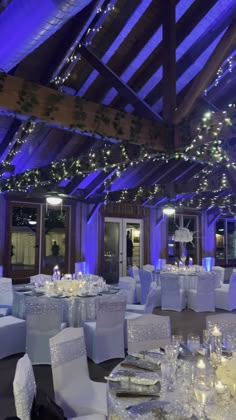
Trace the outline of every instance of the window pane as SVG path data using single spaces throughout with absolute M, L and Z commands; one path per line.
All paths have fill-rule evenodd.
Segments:
M 199 237 L 199 234 L 197 230 L 197 217 L 193 216 L 184 216 L 183 219 L 183 227 L 189 229 L 189 231 L 193 233 L 193 241 L 191 242 L 187 242 L 186 245 L 186 254 L 187 260 L 186 258 L 186 263 L 188 262 L 189 258 L 192 258 L 193 264 L 197 264 L 197 249 Z
M 176 229 L 178 229 L 180 222 L 179 216 L 173 215 L 175 216 L 170 216 L 167 221 L 168 225 L 168 260 L 170 263 L 179 260 L 180 256 L 180 245 L 179 243 L 174 241 L 173 239 L 173 235 L 174 235 Z
M 29 207 L 13 207 L 12 212 L 12 226 L 11 249 L 11 266 L 13 270 L 26 270 L 35 268 L 36 257 L 35 253 L 36 247 L 36 238 L 37 216 L 37 209 Z
M 231 260 L 236 259 L 236 222 L 232 221 L 233 222 L 229 221 L 227 223 L 227 248 L 228 260 Z
M 128 266 L 130 265 L 134 265 L 138 267 L 140 267 L 141 250 L 140 247 L 141 242 L 140 239 L 140 232 L 141 234 L 140 224 L 132 223 L 127 223 L 126 230 L 126 235 L 129 231 L 129 235 L 133 245 L 132 250 L 132 259 L 131 257 L 129 261 L 127 258 L 127 276 L 128 274 Z M 128 258 L 128 255 L 128 249 L 126 249 L 127 255 Z
M 65 255 L 66 233 L 66 216 L 67 214 L 65 210 L 48 209 L 44 222 L 45 236 L 44 240 L 45 240 L 44 248 L 45 252 L 43 263 L 44 268 L 52 268 L 56 265 L 58 265 L 61 272 L 65 271 Z
M 120 226 L 119 222 L 105 222 L 104 241 L 104 274 L 103 272 L 104 277 L 108 283 L 113 283 L 111 282 L 117 283 L 119 279 L 119 272 L 120 250 Z
M 225 231 L 224 233 L 225 227 L 225 221 L 222 219 L 221 219 L 216 222 L 216 259 L 224 259 L 225 257 L 225 253 L 224 255 L 225 249 L 225 236 L 224 238 Z

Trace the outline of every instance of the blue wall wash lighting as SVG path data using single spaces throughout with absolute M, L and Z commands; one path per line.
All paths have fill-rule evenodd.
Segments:
M 215 257 L 204 257 L 202 260 L 202 264 L 205 269 L 207 272 L 211 272 L 213 267 L 215 264 Z
M 165 266 L 166 262 L 166 259 L 162 258 L 158 258 L 157 262 L 155 266 L 155 269 L 158 270 L 163 270 L 161 269 Z

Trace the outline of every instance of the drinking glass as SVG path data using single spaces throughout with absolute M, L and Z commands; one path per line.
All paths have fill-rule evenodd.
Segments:
M 182 343 L 183 343 L 183 339 L 182 335 L 172 335 L 172 345 L 179 348 Z
M 166 345 L 165 348 L 165 354 L 166 358 L 167 358 L 171 361 L 176 361 L 178 356 L 179 351 L 179 347 L 172 345 Z
M 205 376 L 204 377 L 196 378 L 194 382 L 194 394 L 196 399 L 201 405 L 201 410 L 200 417 L 201 419 L 205 419 L 207 418 L 206 413 L 206 405 L 209 399 L 209 398 L 212 394 L 212 382 L 211 377 Z
M 171 360 L 165 356 L 162 360 L 161 365 L 162 383 L 164 390 L 171 390 L 172 384 L 176 370 L 176 362 L 172 360 Z
M 187 346 L 190 351 L 193 354 L 191 355 L 195 355 L 200 348 L 200 337 L 196 335 L 192 334 L 189 334 L 187 338 Z

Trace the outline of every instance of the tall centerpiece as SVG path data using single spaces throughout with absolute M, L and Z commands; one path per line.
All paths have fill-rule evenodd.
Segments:
M 193 240 L 193 232 L 191 232 L 188 228 L 184 227 L 179 227 L 175 232 L 173 236 L 173 240 L 180 243 L 181 250 L 181 254 L 180 258 L 183 263 L 184 265 L 185 263 L 187 254 L 186 245 L 189 241 L 191 244 Z

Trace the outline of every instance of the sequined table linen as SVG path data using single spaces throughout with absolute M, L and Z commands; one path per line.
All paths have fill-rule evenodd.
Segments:
M 199 405 L 194 398 L 192 389 L 184 386 L 184 371 L 181 375 L 181 370 L 186 368 L 185 364 L 190 362 L 183 361 L 181 366 L 178 367 L 178 370 L 176 382 L 172 391 L 161 391 L 160 396 L 160 400 L 166 401 L 174 405 L 181 404 L 183 408 L 189 415 L 186 419 L 199 418 L 197 414 L 199 409 Z M 108 381 L 107 388 L 108 414 L 108 420 L 125 420 L 134 418 L 128 413 L 127 408 L 141 403 L 145 401 L 151 401 L 152 397 L 125 398 L 117 397 L 115 393 L 111 391 L 111 386 Z M 227 406 L 218 403 L 215 398 L 214 402 L 208 404 L 206 409 L 208 420 L 236 420 L 236 398 L 231 398 Z M 147 420 L 153 420 L 153 414 L 149 413 L 144 416 L 141 415 L 137 417 Z M 115 372 L 125 367 L 119 365 L 111 372 Z M 156 375 L 161 379 L 161 373 L 156 372 Z M 196 418 L 191 416 L 196 415 Z
M 67 326 L 74 327 L 82 327 L 85 321 L 95 321 L 96 317 L 95 302 L 96 297 L 76 297 L 60 298 L 56 298 L 60 301 L 62 308 L 62 322 L 66 322 Z M 29 295 L 22 293 L 14 291 L 13 310 L 13 316 L 23 319 L 25 319 L 25 302 Z M 40 303 L 40 295 L 38 298 Z

